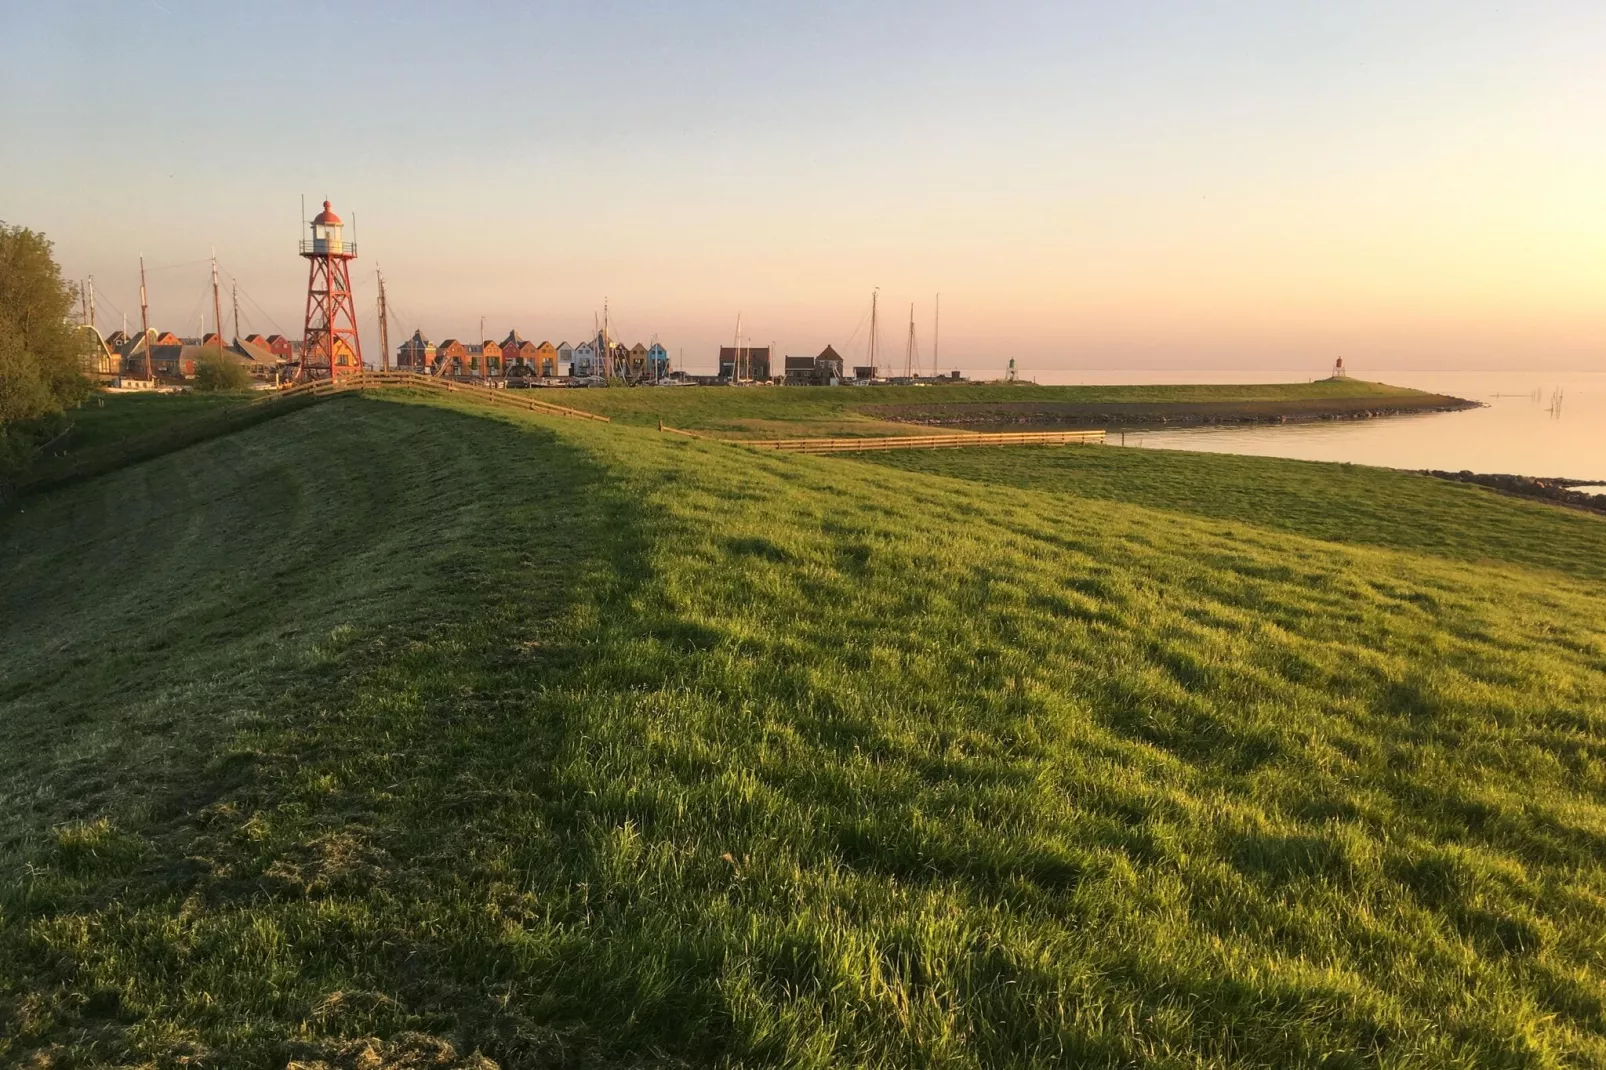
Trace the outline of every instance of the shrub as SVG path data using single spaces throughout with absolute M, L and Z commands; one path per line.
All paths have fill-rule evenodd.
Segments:
M 249 389 L 251 382 L 250 372 L 222 349 L 210 351 L 197 359 L 195 375 L 195 389 L 205 392 L 225 392 Z

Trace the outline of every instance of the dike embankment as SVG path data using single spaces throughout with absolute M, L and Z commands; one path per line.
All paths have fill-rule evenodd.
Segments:
M 878 405 L 864 406 L 860 411 L 893 421 L 930 426 L 962 427 L 1023 425 L 1130 427 L 1262 424 L 1328 420 L 1354 420 L 1413 414 L 1460 411 L 1480 407 L 1480 403 L 1442 394 L 1394 394 L 1370 397 L 1190 402 L 1070 402 L 1047 400 Z

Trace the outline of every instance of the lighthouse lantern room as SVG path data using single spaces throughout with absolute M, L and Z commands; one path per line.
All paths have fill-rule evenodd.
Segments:
M 298 381 L 320 378 L 332 378 L 360 372 L 363 366 L 349 273 L 349 262 L 357 256 L 356 245 L 343 239 L 343 222 L 326 199 L 322 211 L 311 222 L 312 238 L 301 242 L 301 255 L 309 261 L 309 278 L 304 335 Z

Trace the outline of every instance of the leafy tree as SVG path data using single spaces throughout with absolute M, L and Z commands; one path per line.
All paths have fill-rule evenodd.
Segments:
M 195 390 L 203 392 L 223 392 L 245 390 L 251 386 L 251 375 L 247 369 L 221 349 L 210 349 L 197 359 L 195 369 Z
M 69 318 L 78 299 L 77 288 L 63 280 L 49 241 L 36 231 L 0 224 L 0 434 L 10 424 L 53 414 L 87 396 L 92 386 L 83 371 L 88 351 L 85 337 L 77 332 Z

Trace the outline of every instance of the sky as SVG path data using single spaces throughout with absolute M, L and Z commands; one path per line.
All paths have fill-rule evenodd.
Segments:
M 48 4 L 0 3 L 0 220 L 46 232 L 69 278 L 95 277 L 102 328 L 138 322 L 138 256 L 148 262 L 153 325 L 193 334 L 197 315 L 211 327 L 208 255 L 242 291 L 242 329 L 300 335 L 306 290 L 301 223 L 328 196 L 360 246 L 353 272 L 367 357 L 377 358 L 374 268 L 383 268 L 397 325 L 437 340 L 519 332 L 532 340 L 579 341 L 606 304 L 617 337 L 662 342 L 682 367 L 709 370 L 742 319 L 744 342 L 810 354 L 831 343 L 853 362 L 864 358 L 872 290 L 879 288 L 881 362 L 901 369 L 912 304 L 922 360 L 984 375 L 1014 358 L 1025 373 L 1075 369 L 1327 369 L 1338 355 L 1351 367 L 1606 369 L 1606 4 L 1591 2 L 1051 2 L 797 3 L 607 0 L 584 3 L 218 3 L 199 0 L 57 0 Z

